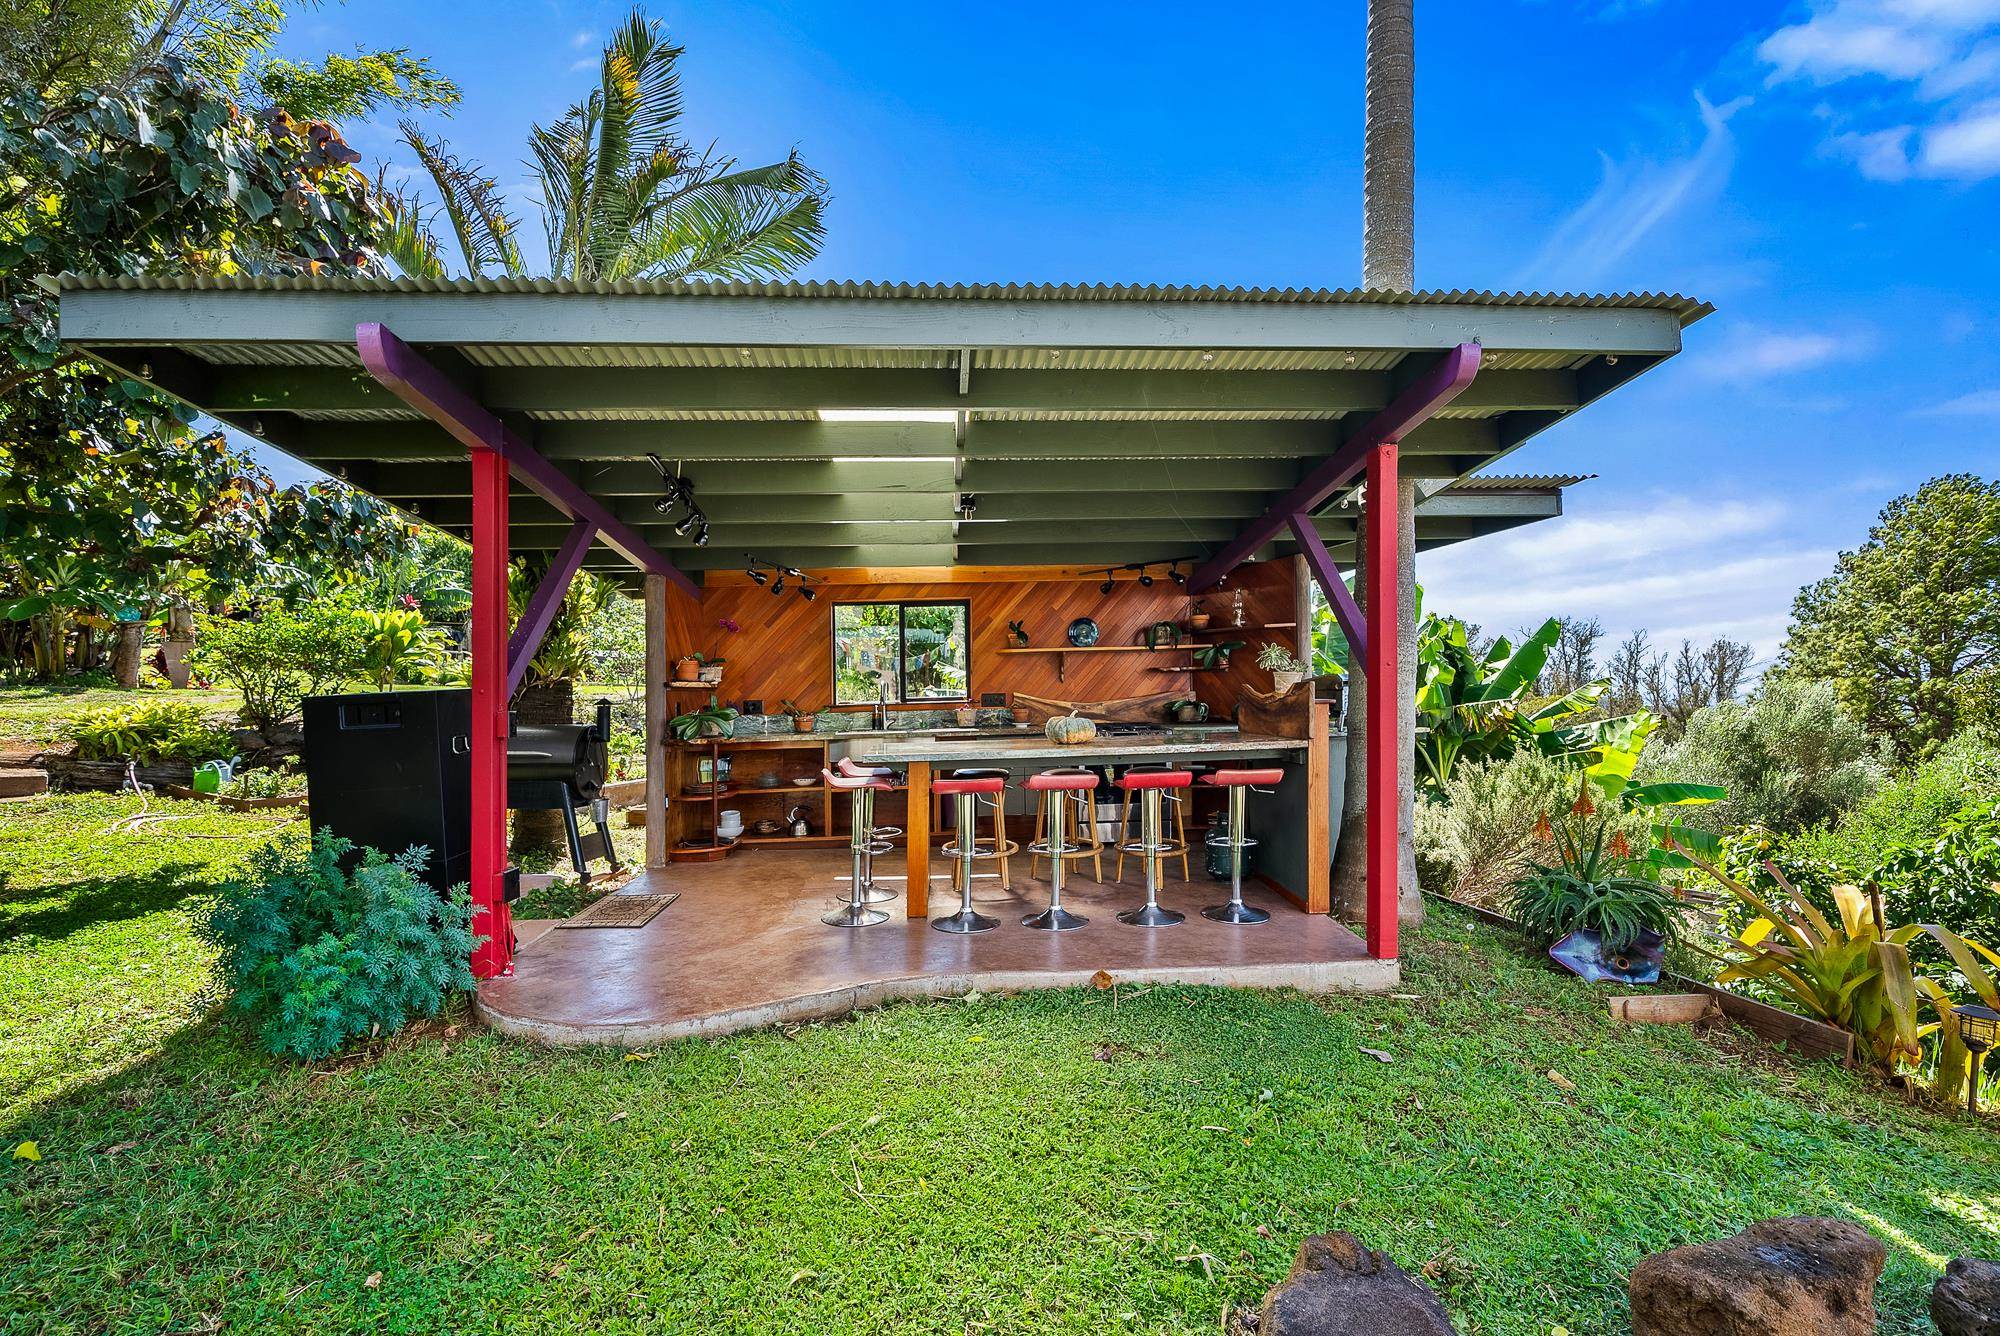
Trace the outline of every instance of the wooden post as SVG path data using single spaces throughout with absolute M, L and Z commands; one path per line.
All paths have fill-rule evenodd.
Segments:
M 1399 757 L 1397 646 L 1399 565 L 1398 558 L 1398 446 L 1391 440 L 1376 447 L 1368 464 L 1364 520 L 1366 557 L 1368 647 L 1366 677 L 1367 743 L 1366 938 L 1369 955 L 1379 959 L 1396 958 L 1398 921 Z
M 931 810 L 931 765 L 927 762 L 911 762 L 907 768 L 908 789 L 906 795 L 906 916 L 913 919 L 927 917 L 928 903 Z
M 648 574 L 644 581 L 645 645 L 644 649 L 645 773 L 645 859 L 648 869 L 664 868 L 668 860 L 666 810 L 667 788 L 666 725 L 668 721 L 665 634 L 667 581 L 663 575 Z
M 505 458 L 491 449 L 476 447 L 470 451 L 472 472 L 471 755 L 470 895 L 474 906 L 484 911 L 476 916 L 473 929 L 487 939 L 472 953 L 471 968 L 475 978 L 505 977 L 513 973 L 513 938 L 510 907 L 502 895 L 506 865 L 506 754 L 509 720 L 507 683 L 509 521 L 508 516 L 509 468 Z
M 1308 749 L 1306 757 L 1307 781 L 1307 835 L 1306 908 L 1309 913 L 1323 915 L 1331 913 L 1331 837 L 1330 765 L 1331 701 L 1313 700 L 1309 706 Z

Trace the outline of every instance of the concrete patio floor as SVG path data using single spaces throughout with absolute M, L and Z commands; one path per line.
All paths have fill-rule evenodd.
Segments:
M 1309 915 L 1262 886 L 1246 887 L 1246 901 L 1272 911 L 1269 923 L 1240 927 L 1207 921 L 1198 910 L 1228 898 L 1225 883 L 1168 881 L 1160 902 L 1188 916 L 1178 927 L 1148 930 L 1120 924 L 1113 915 L 1144 901 L 1135 860 L 1127 861 L 1127 885 L 1097 884 L 1072 872 L 1065 882 L 1065 906 L 1091 920 L 1082 930 L 1054 934 L 1025 928 L 1020 918 L 1047 905 L 1047 880 L 1027 877 L 1026 856 L 1015 859 L 1011 891 L 990 875 L 974 880 L 974 905 L 1002 923 L 996 930 L 969 937 L 946 934 L 906 918 L 900 894 L 884 923 L 860 929 L 832 928 L 819 920 L 845 892 L 845 851 L 753 849 L 716 864 L 678 864 L 642 875 L 615 894 L 674 891 L 681 896 L 644 927 L 554 931 L 551 920 L 517 922 L 520 947 L 514 976 L 481 984 L 476 1008 L 483 1021 L 506 1033 L 547 1043 L 643 1046 L 688 1036 L 718 1035 L 785 1022 L 830 1018 L 898 998 L 1086 985 L 1100 969 L 1117 981 L 1292 987 L 1315 992 L 1376 992 L 1398 986 L 1397 963 L 1369 959 L 1359 937 L 1331 917 Z M 946 877 L 933 879 L 931 907 L 938 914 L 957 903 Z

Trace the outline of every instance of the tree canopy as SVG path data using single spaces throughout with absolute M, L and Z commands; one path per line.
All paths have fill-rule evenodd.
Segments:
M 1905 756 L 1924 753 L 1969 725 L 2000 723 L 2000 484 L 1962 473 L 1938 478 L 1886 505 L 1861 548 L 1840 554 L 1835 572 L 1801 591 L 1794 604 L 1780 671 L 1798 678 L 1832 680 L 1849 709 Z

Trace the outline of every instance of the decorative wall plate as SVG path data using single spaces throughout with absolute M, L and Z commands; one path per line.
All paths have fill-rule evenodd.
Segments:
M 1067 637 L 1071 645 L 1078 647 L 1088 647 L 1096 645 L 1101 635 L 1099 625 L 1090 617 L 1079 617 L 1070 623 L 1067 632 Z

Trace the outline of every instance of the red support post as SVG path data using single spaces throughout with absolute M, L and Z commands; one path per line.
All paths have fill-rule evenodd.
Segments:
M 1366 937 L 1368 955 L 1380 959 L 1396 958 L 1399 899 L 1398 877 L 1399 753 L 1406 741 L 1398 736 L 1399 553 L 1398 548 L 1398 445 L 1393 439 L 1374 448 L 1367 466 L 1364 526 L 1366 613 L 1369 630 L 1366 669 L 1367 752 Z
M 508 529 L 509 466 L 504 456 L 487 447 L 470 449 L 472 475 L 471 752 L 471 900 L 476 909 L 473 930 L 487 939 L 474 950 L 470 967 L 475 978 L 505 977 L 513 973 L 512 911 L 503 896 L 503 876 L 507 866 L 506 828 L 509 610 L 508 601 L 509 534 Z

